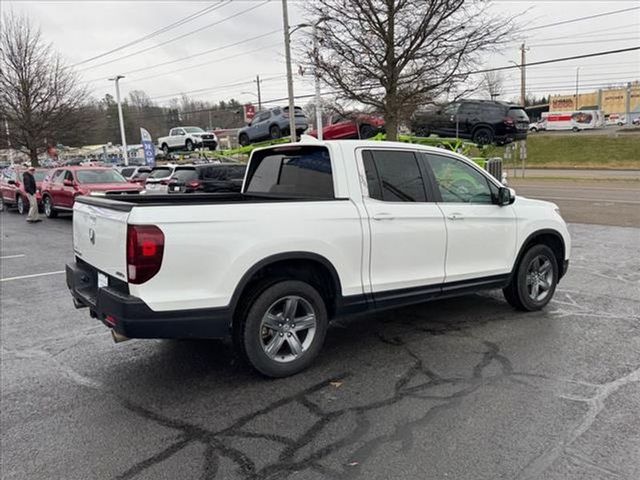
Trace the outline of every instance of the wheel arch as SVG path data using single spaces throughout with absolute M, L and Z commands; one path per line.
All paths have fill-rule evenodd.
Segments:
M 258 284 L 265 284 L 265 280 L 271 278 L 275 279 L 284 278 L 305 281 L 316 288 L 325 301 L 328 314 L 330 319 L 336 312 L 337 306 L 342 294 L 341 282 L 336 269 L 328 259 L 316 253 L 299 251 L 275 254 L 267 257 L 254 264 L 242 277 L 235 289 L 231 299 L 230 305 L 233 319 L 235 317 L 242 300 L 247 294 L 251 293 Z
M 528 249 L 535 245 L 540 244 L 548 246 L 554 253 L 558 261 L 558 270 L 559 280 L 563 277 L 566 272 L 565 269 L 565 259 L 566 247 L 564 239 L 562 235 L 559 231 L 552 229 L 541 229 L 533 232 L 527 237 L 520 248 L 510 276 L 513 276 L 522 258 Z

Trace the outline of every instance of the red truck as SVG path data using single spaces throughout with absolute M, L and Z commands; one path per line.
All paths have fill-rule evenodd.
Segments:
M 11 206 L 15 206 L 19 214 L 23 214 L 27 212 L 29 208 L 29 204 L 27 195 L 24 189 L 23 179 L 23 175 L 26 169 L 22 168 L 8 168 L 4 170 L 0 176 L 0 211 L 6 207 Z M 36 169 L 34 175 L 37 186 L 36 197 L 40 208 L 42 200 L 41 191 L 42 184 L 50 170 L 44 169 Z
M 55 218 L 59 211 L 72 211 L 75 198 L 80 195 L 111 194 L 141 193 L 143 186 L 129 182 L 117 171 L 111 168 L 105 167 L 72 166 L 55 169 L 42 186 L 42 198 L 45 215 L 49 218 Z
M 334 115 L 330 120 L 330 124 L 323 127 L 323 139 L 327 140 L 348 139 L 365 139 L 373 137 L 378 133 L 384 131 L 385 123 L 384 119 L 378 116 L 365 114 L 357 114 L 348 116 L 338 115 Z M 308 134 L 317 138 L 317 132 L 315 129 L 308 132 Z

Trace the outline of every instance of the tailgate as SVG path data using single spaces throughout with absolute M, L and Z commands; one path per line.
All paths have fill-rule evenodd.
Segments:
M 90 205 L 76 201 L 74 205 L 73 220 L 73 245 L 76 256 L 97 269 L 122 281 L 126 281 L 126 255 L 127 221 L 130 212 L 113 209 L 107 207 Z

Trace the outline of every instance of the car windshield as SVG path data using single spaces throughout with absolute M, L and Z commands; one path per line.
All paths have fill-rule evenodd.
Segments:
M 44 170 L 46 171 L 37 171 L 34 173 L 34 177 L 36 181 L 36 182 L 40 182 L 44 180 L 47 176 L 48 175 L 48 171 Z
M 188 133 L 200 133 L 204 132 L 204 130 L 198 127 L 183 127 L 184 131 Z
M 148 178 L 153 179 L 164 178 L 170 176 L 172 172 L 172 170 L 169 166 L 164 168 L 154 168 L 149 175 Z
M 183 182 L 185 182 L 197 179 L 197 171 L 193 168 L 188 169 L 177 169 L 171 178 Z
M 126 179 L 117 171 L 109 169 L 97 169 L 93 170 L 79 170 L 76 172 L 76 176 L 79 183 L 84 184 L 95 184 L 118 183 L 126 183 Z

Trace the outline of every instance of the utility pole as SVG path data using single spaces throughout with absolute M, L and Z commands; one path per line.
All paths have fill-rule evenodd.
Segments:
M 521 73 L 521 103 L 522 107 L 526 107 L 526 49 L 524 41 L 521 45 L 521 63 L 520 67 Z
M 315 105 L 317 138 L 322 141 L 323 139 L 322 105 L 321 105 L 320 76 L 317 66 L 314 70 L 315 90 Z M 314 52 L 316 56 L 319 55 L 318 21 L 313 25 L 313 32 Z
M 9 154 L 9 160 L 11 165 L 15 164 L 14 163 L 14 158 L 11 143 L 10 136 L 10 132 L 7 118 L 5 118 L 4 122 L 5 126 L 7 145 L 8 150 Z
M 575 110 L 579 110 L 579 72 L 580 68 L 579 65 L 576 69 L 576 79 L 575 98 Z
M 292 143 L 296 141 L 295 108 L 294 103 L 294 91 L 291 61 L 290 40 L 290 30 L 288 16 L 287 0 L 282 0 L 283 21 L 286 65 L 288 90 L 289 116 L 289 126 L 291 139 Z
M 626 93 L 626 100 L 625 104 L 626 109 L 625 122 L 627 126 L 631 126 L 631 102 L 632 86 L 631 82 L 627 82 Z
M 115 82 L 116 94 L 116 98 L 119 118 L 119 122 L 121 137 L 123 152 L 123 158 L 125 166 L 128 166 L 128 156 L 126 140 L 121 102 L 120 92 L 119 85 L 119 80 L 126 77 L 121 75 L 117 75 L 116 77 L 108 79 Z
M 258 104 L 258 109 L 259 111 L 262 110 L 261 97 L 261 86 L 260 88 L 261 81 L 259 75 L 256 75 L 257 92 Z

